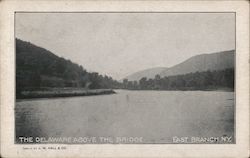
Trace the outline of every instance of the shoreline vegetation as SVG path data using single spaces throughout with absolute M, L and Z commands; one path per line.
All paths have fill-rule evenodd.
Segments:
M 39 89 L 36 88 L 32 89 L 28 89 L 20 91 L 19 92 L 16 96 L 16 99 L 26 99 L 45 98 L 49 98 L 64 97 L 83 96 L 103 95 L 106 94 L 115 94 L 116 92 L 112 89 L 94 89 L 76 88 L 37 88 Z

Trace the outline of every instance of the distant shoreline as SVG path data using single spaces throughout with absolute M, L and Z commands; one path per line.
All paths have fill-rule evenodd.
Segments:
M 112 89 L 93 89 L 75 88 L 50 88 L 46 89 L 28 90 L 24 90 L 20 92 L 16 95 L 16 99 L 19 100 L 24 99 L 28 99 L 45 98 L 52 98 L 65 97 L 84 96 L 102 95 L 107 94 L 112 94 L 117 93 Z
M 123 90 L 140 91 L 210 91 L 225 92 L 234 92 L 234 89 L 230 88 L 216 88 L 200 89 L 190 89 L 186 88 L 188 89 L 120 89 Z
M 28 99 L 51 98 L 69 97 L 80 96 L 92 96 L 99 95 L 114 94 L 116 93 L 115 90 L 111 89 L 93 89 L 73 88 L 47 88 L 45 89 L 25 90 L 21 91 L 16 97 L 17 100 L 19 101 L 24 99 Z M 155 89 L 119 89 L 122 90 L 141 91 L 208 91 L 227 92 L 234 92 L 234 90 L 232 89 L 226 88 L 222 89 L 218 88 L 219 89 L 173 89 L 169 90 Z

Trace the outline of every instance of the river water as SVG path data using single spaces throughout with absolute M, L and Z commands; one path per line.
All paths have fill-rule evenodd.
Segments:
M 234 134 L 234 92 L 204 91 L 140 91 L 116 90 L 117 94 L 92 96 L 59 98 L 43 99 L 25 100 L 17 101 L 15 109 L 16 125 L 16 143 L 22 143 L 19 137 L 38 137 L 36 143 L 44 143 L 49 137 L 54 138 L 70 137 L 77 138 L 97 138 L 97 141 L 85 141 L 65 142 L 68 143 L 129 143 L 134 140 L 138 143 L 191 143 L 183 141 L 182 137 L 188 137 L 189 140 L 192 137 L 217 137 L 228 136 L 233 138 Z M 115 142 L 112 138 L 123 138 L 130 139 L 130 141 L 120 141 Z M 99 140 L 100 137 L 107 138 L 111 138 L 104 141 Z M 173 138 L 178 138 L 177 142 L 173 141 Z M 202 143 L 198 141 L 193 143 Z M 45 140 L 41 141 L 43 137 Z

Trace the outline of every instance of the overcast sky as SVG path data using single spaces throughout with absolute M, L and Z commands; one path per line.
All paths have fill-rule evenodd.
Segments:
M 58 56 L 63 57 L 81 65 L 88 71 L 95 71 L 101 74 L 106 74 L 118 80 L 134 72 L 154 67 L 170 67 L 183 61 L 192 56 L 199 54 L 235 49 L 235 18 L 233 13 L 16 13 L 16 37 L 25 41 L 28 41 L 49 50 Z

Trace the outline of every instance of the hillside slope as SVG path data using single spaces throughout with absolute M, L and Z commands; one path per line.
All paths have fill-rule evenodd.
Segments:
M 154 75 L 160 74 L 163 70 L 167 69 L 164 67 L 155 67 L 157 68 L 153 68 L 140 71 L 132 74 L 124 78 L 128 79 L 128 81 L 133 81 L 137 80 L 137 81 L 141 79 L 143 77 L 147 76 L 147 78 L 153 78 L 156 76 Z
M 111 77 L 99 75 L 98 73 L 94 72 L 92 73 L 88 72 L 81 66 L 63 58 L 57 56 L 51 52 L 45 49 L 28 42 L 23 41 L 19 39 L 16 39 L 16 83 L 17 91 L 27 88 L 32 88 L 57 87 L 83 87 L 92 89 L 105 88 L 111 88 L 115 87 L 119 85 L 119 83 L 111 78 Z
M 167 69 L 163 70 L 160 74 L 160 76 L 171 76 L 176 75 L 189 73 L 194 72 L 201 72 L 209 70 L 211 71 L 216 70 L 223 70 L 229 68 L 233 68 L 234 66 L 234 50 L 229 50 L 231 51 L 225 51 L 217 53 L 209 54 L 205 54 L 199 55 L 192 57 L 185 61 L 179 64 Z
M 234 68 L 234 60 L 235 50 L 229 50 L 231 51 L 226 51 L 209 54 L 203 54 L 194 56 L 188 59 L 181 63 L 169 68 L 164 68 L 164 67 L 148 69 L 137 72 L 126 77 L 124 77 L 130 81 L 138 81 L 143 77 L 150 78 L 154 78 L 158 73 L 161 77 L 168 76 L 180 75 L 194 72 L 201 72 L 210 70 L 211 71 L 218 70 L 222 70 L 230 68 Z

